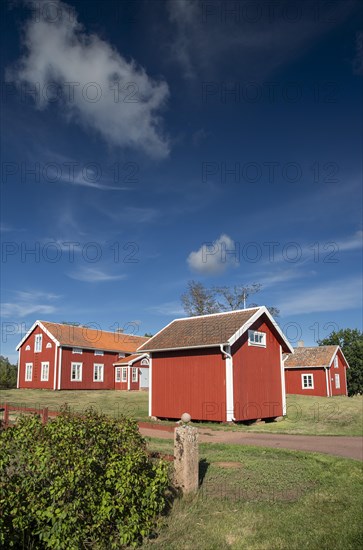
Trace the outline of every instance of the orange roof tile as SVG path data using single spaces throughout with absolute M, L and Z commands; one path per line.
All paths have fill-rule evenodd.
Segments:
M 97 349 L 106 351 L 110 351 L 130 353 L 134 353 L 140 345 L 147 342 L 149 338 L 122 333 L 99 330 L 86 327 L 55 323 L 44 321 L 39 322 L 45 327 L 62 346 L 67 347 L 77 347 L 87 349 Z
M 249 309 L 217 314 L 206 315 L 174 320 L 146 343 L 139 347 L 137 351 L 149 351 L 173 349 L 185 348 L 214 346 L 227 343 L 230 338 L 260 309 L 259 307 Z
M 285 362 L 284 361 L 285 368 L 295 368 L 319 366 L 320 367 L 329 366 L 335 353 L 339 346 L 335 345 L 326 345 L 328 346 L 306 347 L 300 347 L 294 348 L 294 353 L 289 355 Z

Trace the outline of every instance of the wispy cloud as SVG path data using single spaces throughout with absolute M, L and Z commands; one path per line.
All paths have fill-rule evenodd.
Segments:
M 103 270 L 91 267 L 83 267 L 69 273 L 68 272 L 68 276 L 73 279 L 80 281 L 93 283 L 102 282 L 107 282 L 126 279 L 127 275 L 125 274 L 110 274 Z
M 163 158 L 169 154 L 169 141 L 162 133 L 160 115 L 170 92 L 167 83 L 162 80 L 157 81 L 148 76 L 144 68 L 137 65 L 134 60 L 128 61 L 110 44 L 95 34 L 88 34 L 70 6 L 58 0 L 53 0 L 52 6 L 57 15 L 56 20 L 47 17 L 33 18 L 28 21 L 25 28 L 23 45 L 27 51 L 14 68 L 7 73 L 7 79 L 14 82 L 19 86 L 28 85 L 39 90 L 36 104 L 39 109 L 45 109 L 50 102 L 56 103 L 65 114 L 67 118 L 97 132 L 108 143 L 114 146 L 125 147 L 140 150 L 153 157 Z M 36 0 L 26 2 L 35 7 L 38 13 L 43 14 Z M 84 184 L 82 179 L 77 184 Z
M 318 37 L 343 21 L 355 9 L 359 9 L 359 2 L 352 0 L 327 3 L 322 11 L 318 21 L 312 17 L 312 7 L 307 3 L 296 2 L 299 9 L 299 24 L 285 16 L 292 0 L 281 0 L 272 12 L 268 3 L 257 3 L 255 11 L 250 0 L 241 0 L 226 7 L 229 2 L 200 2 L 196 0 L 168 0 L 167 6 L 170 20 L 175 30 L 170 51 L 181 67 L 185 78 L 190 79 L 213 73 L 214 69 L 235 59 L 246 80 L 253 78 L 262 79 L 266 77 L 273 71 L 303 53 Z M 238 50 L 238 59 L 231 56 Z
M 187 263 L 192 270 L 198 273 L 208 275 L 213 275 L 220 274 L 226 271 L 228 267 L 232 266 L 237 267 L 239 264 L 239 260 L 235 242 L 226 234 L 222 234 L 219 238 L 212 242 L 207 243 L 203 243 L 199 250 L 190 253 L 187 259 Z
M 153 313 L 170 316 L 180 316 L 184 314 L 185 314 L 185 312 L 179 302 L 173 301 L 169 302 L 167 302 L 154 306 L 149 307 L 148 310 L 149 311 Z
M 0 231 L 1 233 L 5 233 L 12 232 L 13 231 L 13 227 L 7 223 L 1 222 L 0 225 Z
M 345 251 L 358 249 L 362 249 L 363 241 L 363 231 L 359 230 L 361 231 L 357 231 L 354 235 L 349 236 L 344 239 L 340 239 L 336 241 L 339 251 Z
M 304 288 L 304 290 L 296 290 L 289 292 L 284 292 L 284 298 L 277 303 L 282 316 L 322 312 L 347 310 L 360 308 L 362 293 L 362 281 L 360 277 L 352 277 L 344 279 L 322 283 L 313 287 Z
M 15 300 L 11 302 L 5 302 L 1 304 L 1 313 L 4 318 L 10 318 L 14 319 L 21 318 L 36 314 L 42 314 L 47 315 L 55 312 L 58 308 L 52 303 L 58 300 L 61 296 L 50 293 L 46 293 L 39 291 L 16 291 L 15 296 Z

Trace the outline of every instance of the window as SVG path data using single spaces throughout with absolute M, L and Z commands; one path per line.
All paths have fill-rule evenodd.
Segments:
M 132 382 L 137 382 L 138 378 L 138 368 L 136 367 L 132 367 Z
M 94 364 L 93 377 L 93 381 L 96 382 L 103 382 L 103 377 L 104 365 L 102 364 Z
M 115 382 L 121 382 L 121 367 L 116 367 L 115 370 Z
M 124 358 L 125 357 L 125 353 L 119 353 L 118 356 L 118 358 Z
M 81 348 L 73 348 L 72 351 L 73 354 L 82 354 L 82 352 L 83 352 Z
M 27 345 L 25 349 L 25 351 L 29 351 L 31 349 L 30 345 Z
M 48 342 L 46 345 L 46 349 L 47 347 L 48 349 L 52 347 L 52 344 Z
M 266 347 L 266 334 L 267 333 L 250 330 L 248 332 L 248 345 L 252 345 L 257 346 Z
M 336 389 L 340 389 L 340 376 L 339 374 L 335 374 L 335 383 Z
M 38 334 L 36 335 L 35 336 L 35 343 L 34 352 L 38 353 L 42 351 L 42 334 Z
M 302 389 L 314 389 L 313 376 L 312 374 L 302 374 Z
M 127 367 L 122 367 L 122 382 L 127 382 Z
M 143 366 L 149 366 L 149 362 L 147 358 L 143 358 L 145 359 L 142 359 L 141 364 Z
M 95 356 L 102 356 L 104 355 L 104 351 L 100 350 L 95 350 L 94 353 Z
M 41 381 L 48 381 L 49 377 L 49 362 L 42 362 L 41 365 Z
M 26 381 L 32 381 L 32 377 L 33 365 L 32 363 L 26 363 L 25 380 Z
M 82 381 L 82 363 L 71 362 L 71 381 Z
M 337 354 L 334 358 L 334 368 L 338 368 L 338 359 Z

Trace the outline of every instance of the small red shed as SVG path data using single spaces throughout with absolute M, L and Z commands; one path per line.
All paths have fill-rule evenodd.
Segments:
M 118 360 L 114 365 L 115 369 L 115 389 L 124 390 L 148 390 L 149 386 L 149 363 L 148 354 L 144 353 L 145 354 L 134 354 Z
M 99 330 L 85 326 L 78 326 L 37 320 L 16 348 L 19 352 L 17 388 L 52 389 L 56 390 L 67 389 L 85 389 L 89 390 L 114 389 L 115 385 L 114 364 L 119 358 L 135 353 L 137 348 L 149 339 L 124 333 Z
M 149 416 L 161 418 L 179 419 L 184 412 L 188 412 L 194 420 L 215 421 L 239 421 L 280 416 L 286 414 L 285 385 L 282 358 L 282 354 L 294 350 L 265 306 L 236 311 L 178 319 L 173 321 L 138 349 L 139 352 L 148 352 L 150 357 Z
M 326 396 L 347 395 L 347 383 L 346 370 L 349 365 L 341 349 L 338 345 L 326 345 L 328 346 L 308 347 L 296 347 L 293 355 L 288 355 L 284 362 L 286 393 L 291 394 L 296 394 L 320 396 Z

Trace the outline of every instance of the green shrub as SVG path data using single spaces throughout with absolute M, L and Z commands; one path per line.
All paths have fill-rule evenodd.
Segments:
M 165 492 L 168 482 L 166 465 L 163 461 L 153 462 L 147 454 L 145 444 L 135 422 L 125 417 L 118 420 L 98 414 L 90 408 L 83 417 L 72 415 L 69 410 L 63 409 L 62 414 L 44 426 L 37 416 L 20 418 L 16 426 L 3 431 L 0 435 L 0 547 L 11 548 L 42 548 L 77 550 L 84 548 L 109 549 L 136 544 L 152 533 L 157 518 L 165 504 Z

